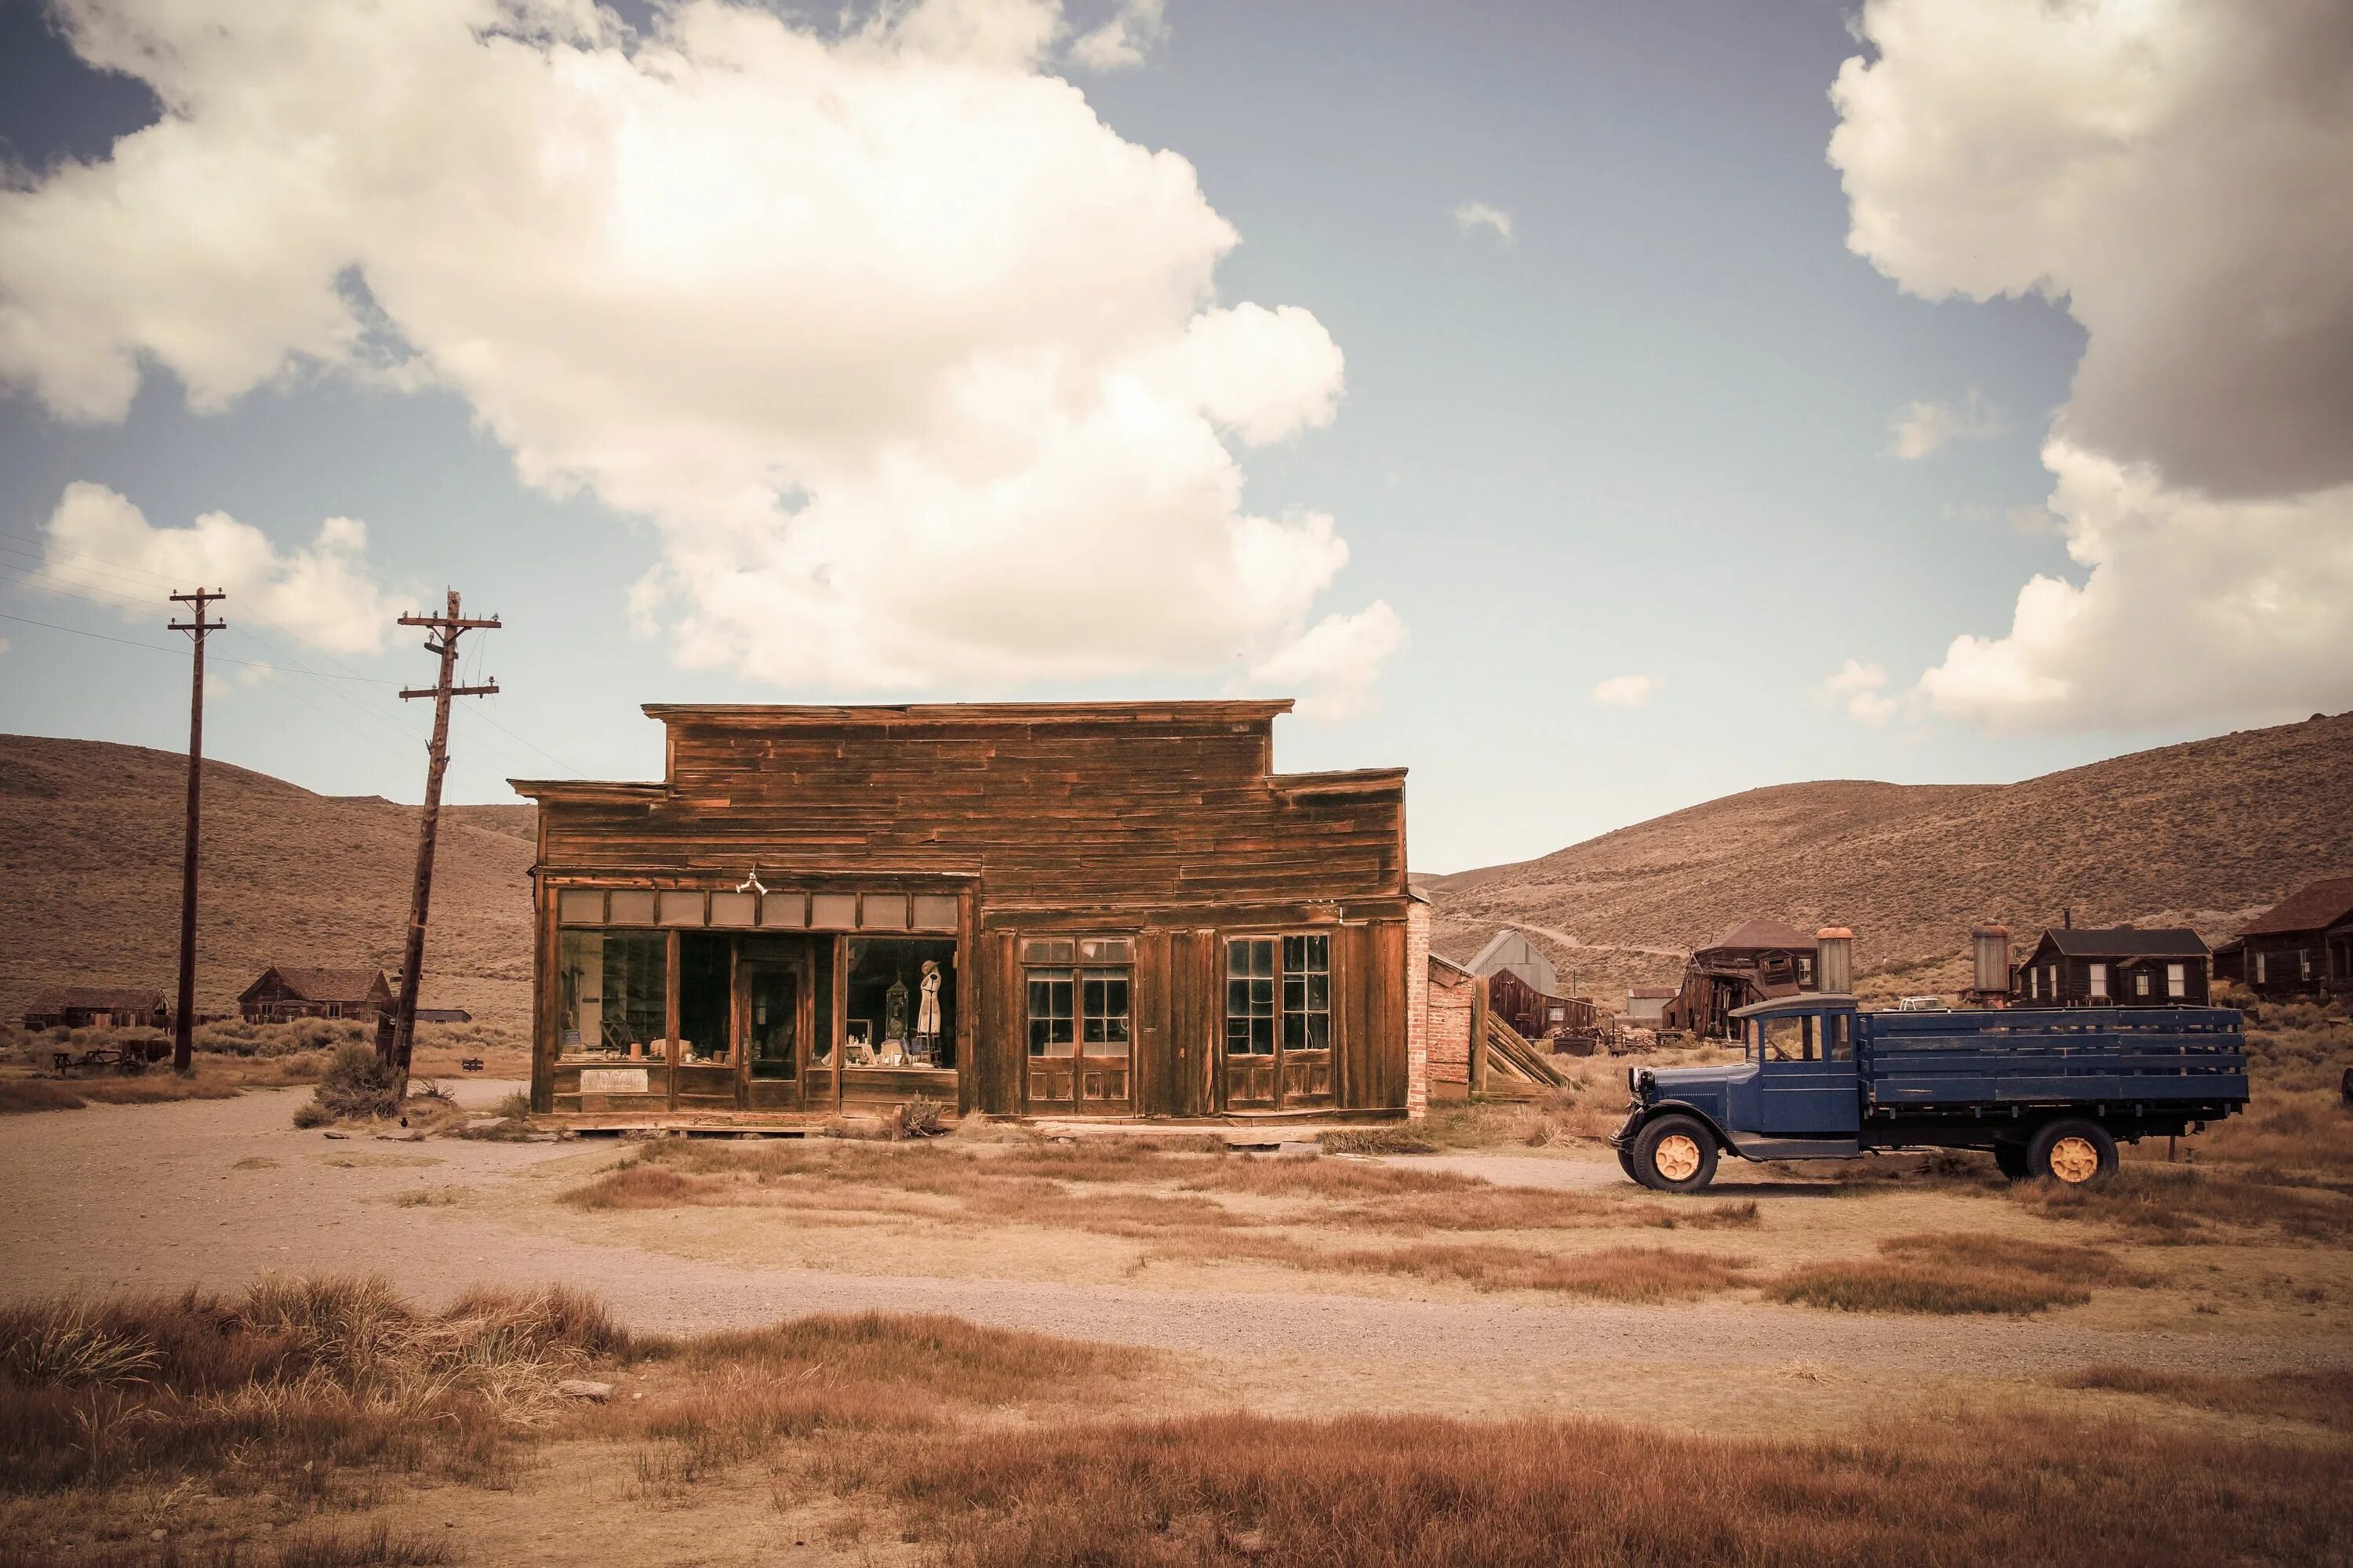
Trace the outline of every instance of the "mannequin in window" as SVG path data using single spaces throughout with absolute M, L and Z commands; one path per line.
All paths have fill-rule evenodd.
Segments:
M 943 979 L 938 962 L 928 959 L 923 961 L 919 985 L 920 1000 L 915 1031 L 917 1057 L 927 1062 L 935 1059 L 941 1027 L 941 1012 L 939 996 Z

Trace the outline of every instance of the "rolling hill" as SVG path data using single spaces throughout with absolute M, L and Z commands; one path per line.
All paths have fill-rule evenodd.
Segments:
M 1529 862 L 1416 880 L 1435 900 L 1439 949 L 1465 958 L 1503 924 L 1527 929 L 1605 1003 L 1625 984 L 1671 982 L 1689 948 L 1748 915 L 1853 926 L 1862 969 L 1905 990 L 1957 987 L 1968 926 L 1990 915 L 2023 934 L 2073 910 L 2077 924 L 2188 922 L 2215 938 L 2311 875 L 2353 870 L 2353 714 L 2155 749 L 2005 786 L 1915 786 L 1835 780 L 1757 789 L 1628 827 Z M 37 991 L 66 984 L 174 985 L 185 762 L 175 754 L 97 742 L 0 736 L 0 1017 L 15 1013 Z M 223 1009 L 267 962 L 396 964 L 413 866 L 416 810 L 375 798 L 324 797 L 257 772 L 207 762 L 200 998 L 206 1011 Z M 528 1021 L 533 806 L 457 806 L 445 815 L 424 1000 L 509 1024 Z
M 1436 904 L 1435 945 L 1451 957 L 1467 958 L 1500 926 L 1515 925 L 1537 937 L 1588 992 L 1609 1003 L 1624 985 L 1672 983 L 1685 952 L 1746 916 L 1779 917 L 1806 929 L 1834 921 L 1856 929 L 1859 967 L 1921 990 L 1958 987 L 1968 926 L 1990 916 L 2022 934 L 2058 922 L 2071 906 L 2077 925 L 2188 923 L 2215 940 L 2310 876 L 2353 870 L 2353 713 L 2137 753 L 2004 786 L 1914 786 L 1834 780 L 1758 789 L 1636 824 L 1534 860 L 1417 881 Z
M 25 736 L 0 739 L 0 1017 L 16 1015 L 38 991 L 68 984 L 152 986 L 170 996 L 176 982 L 185 762 L 182 756 L 128 746 Z M 204 870 L 199 912 L 199 1005 L 222 1012 L 269 962 L 397 967 L 414 867 L 417 810 L 375 798 L 322 797 L 266 775 L 207 760 L 204 782 Z M 443 814 L 422 1003 L 467 1008 L 487 1022 L 527 1023 L 531 955 L 529 870 L 534 808 L 527 804 L 458 807 Z

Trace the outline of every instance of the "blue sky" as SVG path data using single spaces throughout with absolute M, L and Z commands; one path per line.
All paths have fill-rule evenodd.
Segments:
M 1334 404 L 1303 328 L 1278 345 L 1303 364 L 1279 439 L 1230 446 L 1250 515 L 1328 515 L 1345 568 L 1298 567 L 1314 602 L 1290 628 L 1384 603 L 1403 630 L 1368 692 L 1333 718 L 1282 721 L 1277 762 L 1288 768 L 1407 765 L 1416 867 L 1436 872 L 1528 856 L 1655 813 L 1754 786 L 1820 778 L 1999 781 L 2353 699 L 2353 662 L 2325 630 L 2293 645 L 2304 673 L 2158 700 L 2099 695 L 2152 629 L 2152 599 L 2126 598 L 2071 622 L 2100 649 L 2031 642 L 2022 616 L 1997 673 L 2023 690 L 2073 692 L 2042 706 L 1931 680 L 1957 636 L 2004 639 L 2029 579 L 2147 581 L 2148 569 L 2100 551 L 2125 530 L 2093 499 L 2054 516 L 2052 460 L 2089 336 L 2077 313 L 2131 261 L 2021 244 L 2015 278 L 1940 273 L 1928 175 L 1851 157 L 1848 176 L 1898 216 L 1872 260 L 1849 249 L 1850 195 L 1826 154 L 1842 117 L 1830 92 L 1844 61 L 1876 58 L 1836 4 L 1250 5 L 1175 0 L 1160 20 L 1130 5 L 1139 62 L 1090 69 L 1070 45 L 1107 16 L 1073 4 L 1058 43 L 1019 69 L 1071 81 L 1118 140 L 1180 154 L 1240 242 L 1215 262 L 1215 300 L 1306 311 L 1346 360 Z M 178 747 L 185 741 L 185 655 L 156 614 L 135 621 L 109 601 L 164 588 L 159 557 L 74 556 L 83 575 L 59 577 L 52 521 L 69 485 L 102 486 L 162 531 L 223 511 L 292 552 L 334 516 L 364 521 L 366 576 L 399 609 L 452 584 L 508 627 L 477 641 L 506 693 L 458 721 L 452 797 L 502 800 L 508 775 L 652 776 L 659 737 L 638 703 L 1217 694 L 1303 665 L 1265 647 L 1219 664 L 1179 629 L 1113 670 L 994 662 L 986 630 L 946 642 L 880 689 L 846 689 L 823 668 L 754 652 L 761 612 L 683 664 L 674 620 L 632 617 L 630 594 L 683 528 L 624 503 L 625 478 L 558 484 L 521 476 L 504 414 L 474 387 L 363 374 L 302 355 L 198 411 L 154 355 L 121 416 L 59 413 L 58 373 L 14 367 L 0 429 L 0 728 Z M 207 708 L 208 754 L 329 792 L 417 798 L 424 718 L 389 694 L 427 677 L 429 658 L 406 641 L 367 650 L 232 599 L 215 654 L 319 673 L 231 672 Z M 96 164 L 159 111 L 146 89 L 81 64 L 47 16 L 22 2 L 0 5 L 0 123 L 28 202 L 72 159 Z M 2212 496 L 2342 546 L 2339 475 L 2298 489 L 2135 493 L 2133 517 L 2168 525 Z M 1972 90 L 1893 58 L 1877 101 L 1844 108 L 1885 130 L 1922 98 Z M 1890 452 L 1895 421 L 1919 402 L 1961 411 L 1962 433 L 1914 459 Z M 1651 683 L 1640 706 L 1597 702 L 1596 683 L 1634 675 Z M 1091 594 L 1084 538 L 1113 517 L 1079 526 L 1069 592 Z M 1883 670 L 1881 681 L 1823 689 L 1849 660 Z M 2122 461 L 2165 461 L 2118 436 L 2096 450 Z M 1508 215 L 1509 231 L 1457 217 L 1466 202 Z M 7 225 L 0 217 L 0 302 L 12 292 Z M 2353 608 L 2326 579 L 2317 618 Z M 347 296 L 372 286 L 365 264 L 343 275 Z M 2084 270 L 2055 300 L 2031 287 Z M 892 614 L 887 586 L 860 613 Z

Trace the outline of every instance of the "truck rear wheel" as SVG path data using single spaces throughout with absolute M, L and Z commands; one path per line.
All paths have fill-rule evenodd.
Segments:
M 2115 1139 L 2097 1123 L 2084 1119 L 2069 1118 L 2052 1122 L 2039 1129 L 2026 1149 L 2027 1173 L 2033 1179 L 2052 1181 L 2065 1186 L 2093 1186 L 2113 1178 L 2119 1164 Z
M 1714 1136 L 1704 1124 L 1690 1117 L 1669 1114 L 1646 1125 L 1636 1138 L 1630 1160 L 1635 1180 L 1646 1188 L 1664 1192 L 1695 1192 L 1709 1186 L 1717 1167 L 1717 1154 Z

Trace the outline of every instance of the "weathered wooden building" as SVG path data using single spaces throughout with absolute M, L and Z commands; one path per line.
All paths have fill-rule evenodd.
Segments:
M 1663 987 L 1637 987 L 1627 990 L 1622 1022 L 1626 1027 L 1657 1029 L 1662 1026 L 1665 1009 L 1679 994 L 1678 989 Z
M 1753 918 L 1737 923 L 1691 957 L 1676 996 L 1662 1008 L 1662 1028 L 1686 1031 L 1702 1037 L 1729 1037 L 1735 1033 L 1734 1010 L 1760 1001 L 1815 989 L 1816 941 L 1782 922 Z
M 2047 928 L 2029 954 L 2013 969 L 2010 1000 L 2020 1005 L 2061 1006 L 2168 1005 L 2206 1006 L 2210 997 L 2210 952 L 2204 941 L 2190 928 Z
M 272 965 L 239 993 L 239 1014 L 248 1022 L 271 1022 L 304 1018 L 347 1019 L 371 1022 L 392 1006 L 394 996 L 387 978 L 381 969 L 353 968 L 336 969 Z
M 2353 995 L 2353 876 L 2335 876 L 2308 883 L 2246 927 L 2239 935 L 2241 982 L 2260 995 L 2275 997 L 2303 994 L 2324 996 Z
M 1490 1009 L 1530 1042 L 1541 1041 L 1563 1034 L 1590 1034 L 1598 1028 L 1598 1012 L 1591 1000 L 1546 993 L 1523 981 L 1514 970 L 1505 968 L 1486 977 Z
M 533 1107 L 585 1124 L 790 1122 L 927 1100 L 953 1110 L 1045 1116 L 1212 1118 L 1401 1114 L 1419 1105 L 1428 909 L 1407 892 L 1402 769 L 1279 776 L 1271 770 L 1271 724 L 1288 701 L 839 707 L 648 705 L 667 732 L 665 779 L 654 784 L 516 780 L 539 805 Z
M 170 1012 L 161 992 L 132 988 L 68 987 L 37 998 L 24 1015 L 24 1026 L 28 1030 L 98 1028 L 168 1027 Z

